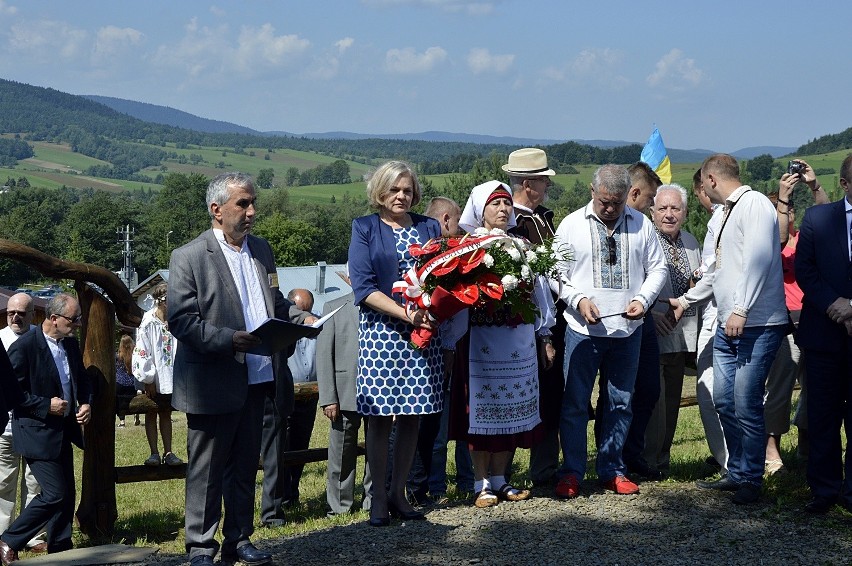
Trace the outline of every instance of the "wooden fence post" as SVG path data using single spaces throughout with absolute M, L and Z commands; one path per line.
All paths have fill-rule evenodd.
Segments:
M 114 469 L 115 455 L 115 367 L 114 354 L 115 310 L 111 303 L 85 283 L 78 281 L 75 286 L 83 314 L 82 348 L 84 365 L 94 381 L 95 396 L 92 408 L 92 420 L 84 429 L 85 447 L 83 454 L 82 485 L 80 503 L 76 514 L 81 532 L 92 538 L 112 536 L 117 515 Z

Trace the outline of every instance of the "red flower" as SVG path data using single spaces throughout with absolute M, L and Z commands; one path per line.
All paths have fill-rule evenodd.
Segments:
M 459 266 L 459 272 L 465 275 L 480 265 L 487 252 L 484 248 L 480 248 L 463 257 L 463 258 Z
M 479 277 L 477 283 L 480 291 L 492 299 L 497 300 L 502 299 L 504 291 L 500 278 L 495 273 L 486 273 Z
M 437 267 L 432 270 L 432 275 L 439 277 L 448 274 L 452 272 L 458 267 L 459 263 L 459 257 L 454 257 L 444 262 Z
M 472 306 L 479 298 L 479 287 L 474 283 L 469 283 L 459 282 L 451 289 L 451 293 L 462 302 Z
M 412 257 L 418 257 L 424 255 L 432 254 L 441 250 L 440 242 L 434 240 L 430 240 L 425 244 L 421 245 L 417 244 L 413 244 L 409 246 L 409 252 Z

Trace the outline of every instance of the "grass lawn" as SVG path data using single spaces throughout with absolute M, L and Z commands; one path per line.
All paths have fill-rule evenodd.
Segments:
M 184 553 L 184 480 L 157 481 L 116 485 L 118 516 L 113 541 L 136 545 L 157 545 L 166 553 Z M 271 528 L 258 527 L 253 537 L 258 540 L 280 537 L 367 520 L 367 513 L 359 511 L 350 516 L 325 517 L 325 461 L 306 465 L 301 482 L 301 505 L 289 512 L 290 522 L 283 526 Z M 681 409 L 677 432 L 672 450 L 671 477 L 665 481 L 674 484 L 701 479 L 711 473 L 704 463 L 709 454 L 697 408 L 693 406 Z M 797 434 L 794 426 L 782 443 L 784 461 L 792 473 L 782 474 L 766 480 L 764 498 L 775 502 L 768 512 L 777 513 L 791 505 L 802 506 L 810 497 L 795 453 Z M 143 426 L 133 426 L 133 415 L 126 418 L 126 427 L 116 429 L 116 466 L 140 465 L 149 454 Z M 173 415 L 175 452 L 186 459 L 186 416 L 176 411 Z M 318 409 L 311 447 L 326 447 L 328 438 L 328 421 Z M 527 474 L 529 452 L 521 449 L 515 459 L 516 483 L 530 485 Z M 683 396 L 694 395 L 695 377 L 686 376 Z M 75 532 L 75 546 L 86 546 L 94 543 L 79 532 Z M 256 513 L 259 508 L 262 473 L 257 474 Z M 75 454 L 78 481 L 78 498 L 82 453 Z M 588 478 L 594 478 L 594 453 L 590 452 Z M 451 455 L 448 459 L 448 478 L 454 478 L 454 462 Z M 448 490 L 451 498 L 460 499 L 464 494 L 457 494 L 452 483 Z M 589 447 L 594 446 L 591 423 L 589 429 Z M 358 478 L 363 474 L 363 461 L 359 460 Z M 798 395 L 797 391 L 794 395 L 794 410 Z M 453 442 L 449 448 L 452 456 Z M 355 501 L 361 501 L 358 493 Z

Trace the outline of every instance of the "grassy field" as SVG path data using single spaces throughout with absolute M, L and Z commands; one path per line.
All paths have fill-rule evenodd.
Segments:
M 245 148 L 243 153 L 234 153 L 233 148 L 211 147 L 177 149 L 171 143 L 161 149 L 188 157 L 193 154 L 200 155 L 203 160 L 197 164 L 181 163 L 174 159 L 167 160 L 160 166 L 146 168 L 142 173 L 153 178 L 162 173 L 198 173 L 210 177 L 227 170 L 241 170 L 256 176 L 260 169 L 271 168 L 276 172 L 275 184 L 282 187 L 287 168 L 296 167 L 301 171 L 333 162 L 335 157 L 280 148 L 268 154 L 266 147 Z M 78 188 L 91 187 L 112 192 L 141 188 L 159 190 L 159 184 L 89 177 L 81 174 L 88 166 L 106 163 L 74 152 L 68 144 L 57 144 L 45 142 L 29 142 L 34 147 L 35 157 L 21 161 L 15 168 L 0 168 L 0 182 L 8 177 L 27 177 L 31 185 L 48 188 L 57 188 L 63 185 Z M 349 160 L 350 176 L 358 181 L 343 185 L 317 185 L 289 188 L 292 200 L 319 203 L 330 203 L 333 197 L 337 202 L 347 194 L 360 198 L 365 192 L 365 184 L 361 179 L 370 170 L 370 166 Z M 554 181 L 570 189 L 578 180 L 587 186 L 597 165 L 577 165 L 578 174 L 561 174 L 554 177 Z M 848 150 L 803 157 L 815 168 L 831 168 L 837 171 Z M 693 174 L 700 163 L 672 164 L 673 182 L 690 189 Z M 818 178 L 833 199 L 840 198 L 839 178 L 836 173 Z M 430 179 L 439 190 L 451 175 L 429 175 Z M 775 161 L 786 167 L 787 157 Z
M 166 553 L 184 553 L 183 519 L 184 515 L 184 480 L 170 480 L 117 485 L 118 517 L 113 542 L 158 546 Z M 254 539 L 277 538 L 367 520 L 367 513 L 359 511 L 348 516 L 325 517 L 325 462 L 307 464 L 300 484 L 301 504 L 288 512 L 289 523 L 281 527 L 267 528 L 258 526 Z M 697 407 L 682 408 L 672 452 L 671 477 L 665 481 L 672 484 L 695 481 L 713 473 L 703 462 L 709 456 Z M 802 505 L 809 499 L 803 472 L 795 454 L 797 437 L 795 426 L 782 442 L 784 460 L 791 472 L 770 478 L 765 483 L 764 499 L 776 502 L 765 512 L 780 514 L 782 509 Z M 133 426 L 133 416 L 127 416 L 127 427 L 116 429 L 116 466 L 140 465 L 149 454 L 143 426 Z M 173 413 L 175 452 L 185 459 L 186 433 L 186 419 L 182 413 Z M 318 411 L 310 447 L 327 447 L 328 420 Z M 528 477 L 528 450 L 519 450 L 515 460 L 517 484 L 530 485 Z M 695 377 L 686 376 L 683 395 L 694 395 Z M 458 504 L 467 504 L 451 482 L 448 495 Z M 75 546 L 85 546 L 94 543 L 75 531 Z M 262 473 L 257 475 L 256 511 L 259 507 Z M 594 478 L 594 453 L 590 452 L 588 478 Z M 75 454 L 78 479 L 78 496 L 82 453 Z M 454 478 L 454 462 L 452 456 L 448 460 L 448 478 Z M 362 475 L 363 457 L 359 461 L 358 478 Z M 594 446 L 590 423 L 589 432 L 589 446 Z M 535 493 L 549 498 L 549 491 Z M 794 393 L 794 407 L 798 396 Z M 452 441 L 449 448 L 452 455 Z

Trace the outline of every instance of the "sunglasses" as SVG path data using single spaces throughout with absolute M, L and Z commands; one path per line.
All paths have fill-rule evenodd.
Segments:
M 61 314 L 57 314 L 55 315 L 64 318 L 73 324 L 80 322 L 82 318 L 81 314 L 74 317 L 69 317 Z
M 616 241 L 614 236 L 607 236 L 606 241 L 608 249 L 608 262 L 610 265 L 614 265 L 617 259 L 616 254 Z

